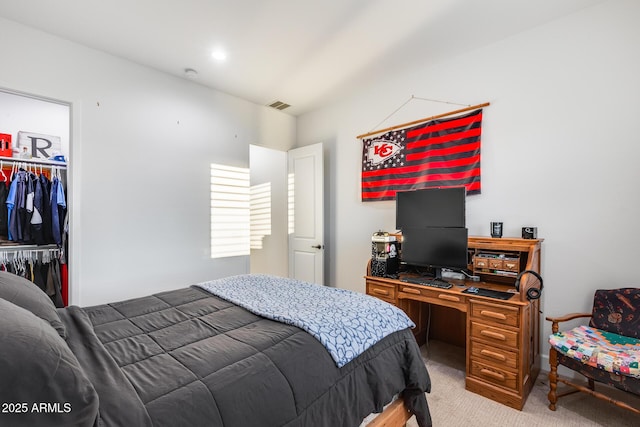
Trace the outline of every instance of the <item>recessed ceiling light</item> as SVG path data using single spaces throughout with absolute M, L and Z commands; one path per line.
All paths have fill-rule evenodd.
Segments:
M 227 56 L 226 52 L 223 50 L 219 48 L 213 50 L 211 55 L 212 55 L 213 58 L 218 61 L 222 61 L 226 60 Z

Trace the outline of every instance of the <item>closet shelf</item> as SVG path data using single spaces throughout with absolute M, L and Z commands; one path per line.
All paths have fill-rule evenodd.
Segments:
M 26 163 L 38 165 L 54 166 L 62 168 L 66 168 L 68 163 L 64 162 L 42 159 L 24 158 L 10 157 L 0 156 L 0 161 L 6 162 L 22 163 Z
M 20 244 L 12 242 L 10 244 L 5 241 L 0 241 L 0 252 L 5 251 L 33 251 L 42 250 L 61 249 L 55 244 L 38 245 L 32 244 Z

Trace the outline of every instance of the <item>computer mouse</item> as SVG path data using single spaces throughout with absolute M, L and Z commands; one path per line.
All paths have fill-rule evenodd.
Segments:
M 469 287 L 467 290 L 467 292 L 472 293 L 476 293 L 478 292 L 478 288 L 476 287 Z

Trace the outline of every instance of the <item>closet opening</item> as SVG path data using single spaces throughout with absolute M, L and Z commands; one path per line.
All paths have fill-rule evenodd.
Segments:
M 59 308 L 69 304 L 69 249 L 70 193 L 68 174 L 71 132 L 71 103 L 0 88 L 0 269 L 23 276 L 38 285 Z

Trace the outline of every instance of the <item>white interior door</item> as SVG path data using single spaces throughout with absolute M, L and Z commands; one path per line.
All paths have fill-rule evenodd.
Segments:
M 324 244 L 323 239 L 324 231 L 323 174 L 323 147 L 322 142 L 288 151 L 289 200 L 289 277 L 319 284 L 324 284 Z

